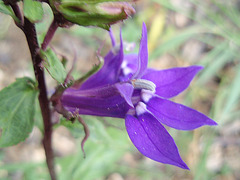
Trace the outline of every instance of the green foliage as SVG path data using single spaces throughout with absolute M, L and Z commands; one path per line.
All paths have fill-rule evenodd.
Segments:
M 83 154 L 81 150 L 80 143 L 84 135 L 82 126 L 77 120 L 73 123 L 64 119 L 61 120 L 60 124 L 56 125 L 55 129 L 56 128 L 63 125 L 69 129 L 78 142 L 76 153 L 70 155 L 65 157 L 58 157 L 56 160 L 56 164 L 58 168 L 58 179 L 61 180 L 71 179 L 72 180 L 88 180 L 103 179 L 112 172 L 118 171 L 120 165 L 117 163 L 131 145 L 129 139 L 125 130 L 122 130 L 111 127 L 106 127 L 103 123 L 103 118 L 96 118 L 87 116 L 83 116 L 83 118 L 88 125 L 90 130 L 90 136 L 86 143 L 84 147 L 86 154 L 86 158 L 83 158 Z M 0 165 L 0 170 L 6 170 L 10 173 L 21 172 L 22 178 L 26 180 L 37 179 L 48 179 L 46 163 L 36 163 L 24 162 L 26 163 L 6 164 Z M 124 126 L 124 120 L 120 119 L 110 119 L 109 117 L 108 122 L 117 121 L 118 126 Z
M 37 1 L 31 0 L 24 0 L 24 4 L 22 5 L 24 5 L 23 9 L 24 13 L 24 16 L 30 20 L 31 22 L 35 22 L 40 21 L 43 17 L 43 12 L 42 3 Z
M 160 166 L 141 159 L 136 161 L 137 166 L 130 166 L 125 164 L 117 163 L 126 150 L 130 147 L 134 149 L 133 145 L 129 145 L 129 141 L 125 131 L 109 127 L 101 122 L 102 118 L 98 118 L 83 116 L 84 119 L 89 126 L 91 135 L 85 146 L 86 158 L 85 160 L 81 151 L 80 144 L 77 149 L 77 153 L 70 156 L 57 159 L 58 173 L 60 179 L 104 179 L 112 172 L 117 172 L 126 177 L 130 174 L 139 179 L 172 179 L 176 178 L 199 179 L 215 179 L 227 170 L 225 166 L 217 172 L 219 173 L 209 171 L 208 167 L 206 166 L 210 150 L 214 143 L 218 129 L 223 125 L 239 118 L 240 69 L 238 56 L 240 47 L 240 35 L 239 31 L 240 23 L 239 19 L 240 15 L 239 10 L 232 1 L 224 1 L 212 0 L 208 1 L 194 0 L 185 1 L 194 5 L 194 11 L 190 12 L 186 10 L 184 5 L 177 5 L 168 0 L 152 0 L 145 2 L 149 7 L 150 11 L 155 11 L 156 4 L 160 5 L 160 11 L 171 12 L 169 20 L 175 19 L 171 14 L 178 13 L 182 14 L 191 19 L 190 25 L 183 28 L 177 28 L 170 23 L 164 25 L 163 34 L 156 41 L 156 47 L 149 55 L 151 60 L 158 59 L 161 55 L 169 54 L 177 61 L 177 65 L 186 66 L 197 62 L 205 67 L 192 84 L 186 96 L 185 100 L 188 105 L 194 105 L 199 110 L 204 109 L 206 113 L 209 109 L 212 118 L 218 122 L 219 126 L 209 128 L 203 127 L 199 130 L 190 132 L 171 131 L 183 157 L 191 167 L 191 171 L 187 172 L 179 171 L 171 166 Z M 123 25 L 123 37 L 131 42 L 135 42 L 138 48 L 137 40 L 141 39 L 141 24 L 143 20 L 137 15 L 140 14 L 145 19 L 150 33 L 154 22 L 154 15 L 149 16 L 149 11 L 141 10 L 136 14 L 135 18 L 129 21 Z M 47 169 L 44 163 L 23 163 L 19 164 L 4 164 L 0 169 L 6 170 L 10 174 L 21 171 L 23 174 L 22 179 L 47 179 Z M 76 1 L 64 0 L 58 10 L 64 12 L 65 18 L 75 23 L 92 23 L 98 26 L 93 15 L 91 21 L 80 21 L 84 16 L 76 9 L 71 9 L 71 3 L 81 9 L 81 6 Z M 207 48 L 196 61 L 190 62 L 182 56 L 182 48 L 189 39 L 193 39 L 203 43 Z M 71 33 L 79 36 L 84 45 L 92 43 L 95 48 L 96 45 L 95 37 L 104 39 L 108 36 L 102 37 L 103 30 L 79 27 L 70 28 Z M 66 74 L 63 68 L 64 73 L 57 72 L 59 68 L 54 69 L 54 65 L 50 65 L 53 59 L 53 63 L 60 63 L 55 53 L 51 52 L 48 54 L 43 53 L 45 60 L 45 66 L 52 76 L 60 82 L 63 82 Z M 84 135 L 82 126 L 77 121 L 73 124 L 69 121 L 63 121 L 58 125 L 65 125 L 76 139 L 80 143 Z M 0 12 L 7 14 L 13 15 L 12 10 L 0 1 Z M 37 26 L 41 25 L 37 32 L 46 32 L 49 25 L 38 23 Z M 86 0 L 80 2 L 89 3 L 93 3 L 106 2 L 106 0 Z M 113 123 L 120 122 L 119 126 L 124 127 L 123 120 L 109 119 L 109 122 Z M 195 164 L 191 162 L 194 151 L 198 152 L 197 158 Z M 39 112 L 35 119 L 41 119 L 41 115 Z M 42 124 L 37 122 L 37 126 L 42 130 Z M 201 10 L 199 14 L 195 13 L 197 10 Z M 212 106 L 211 110 L 205 106 Z M 227 169 L 229 173 L 233 170 Z M 144 6 L 144 10 L 149 8 Z M 219 82 L 215 82 L 216 77 Z M 200 102 L 196 103 L 198 98 Z M 117 32 L 115 37 L 118 38 Z M 102 23 L 105 21 L 98 21 Z
M 87 116 L 83 116 L 82 117 L 88 125 L 90 130 L 90 136 L 86 143 L 84 147 L 86 154 L 86 159 L 83 158 L 83 154 L 79 144 L 79 150 L 77 154 L 67 157 L 60 159 L 58 159 L 57 164 L 59 164 L 61 168 L 59 175 L 59 179 L 61 180 L 69 179 L 76 180 L 80 179 L 83 180 L 102 179 L 111 172 L 117 169 L 117 165 L 114 165 L 123 155 L 129 146 L 129 140 L 125 131 L 120 130 L 112 127 L 105 127 L 102 122 L 101 118 L 97 119 L 97 118 Z M 61 124 L 67 127 L 72 132 L 75 137 L 83 137 L 83 131 L 82 127 L 79 122 L 70 123 L 70 121 L 62 120 Z M 124 123 L 124 120 L 118 120 L 122 123 Z M 119 121 L 115 119 L 111 119 L 111 120 Z
M 192 90 L 187 95 L 189 104 L 192 104 L 199 97 L 202 106 L 208 103 L 211 104 L 210 109 L 204 109 L 210 111 L 212 118 L 219 124 L 217 127 L 205 128 L 206 131 L 199 133 L 198 131 L 193 143 L 198 144 L 200 141 L 197 136 L 204 142 L 201 146 L 200 154 L 198 154 L 198 160 L 194 167 L 191 168 L 194 179 L 216 179 L 216 172 L 212 171 L 207 166 L 209 156 L 213 146 L 216 141 L 216 135 L 221 140 L 221 135 L 217 134 L 219 128 L 221 133 L 222 126 L 233 121 L 237 121 L 240 115 L 239 111 L 240 83 L 240 63 L 239 58 L 240 40 L 240 35 L 239 31 L 240 23 L 239 18 L 240 14 L 238 4 L 234 1 L 224 1 L 212 0 L 208 1 L 194 0 L 187 1 L 188 6 L 193 6 L 195 10 L 193 11 L 185 10 L 186 6 L 175 4 L 167 0 L 152 0 L 165 8 L 185 16 L 192 20 L 191 25 L 181 30 L 180 34 L 185 33 L 189 37 L 205 44 L 207 48 L 199 59 L 198 63 L 204 66 L 204 70 L 200 73 L 196 82 L 191 88 Z M 159 45 L 164 46 L 159 48 L 162 49 L 168 48 L 167 50 L 158 52 L 158 47 L 154 53 L 154 58 L 163 52 L 164 53 L 172 53 L 173 48 L 164 47 L 170 43 L 169 47 L 173 46 L 177 47 L 174 55 L 181 60 L 181 46 L 184 45 L 184 40 L 178 44 L 174 36 L 180 31 L 176 29 L 176 31 L 173 35 L 173 45 L 169 39 L 160 41 Z M 217 170 L 219 175 L 225 171 L 226 167 L 223 166 L 222 169 Z M 191 37 L 191 29 L 199 30 Z M 233 170 L 227 169 L 229 173 Z
M 0 92 L 0 98 L 1 102 L 0 107 L 0 125 L 1 131 L 0 143 L 0 147 L 5 147 L 13 145 L 18 143 L 26 139 L 32 130 L 33 126 L 34 106 L 31 106 L 35 103 L 37 92 L 36 88 L 34 87 L 34 83 L 31 79 L 27 78 L 16 79 L 16 82 L 5 88 Z
M 47 70 L 52 77 L 54 79 L 60 83 L 63 83 L 65 79 L 67 74 L 65 69 L 64 68 L 63 64 L 61 62 L 58 58 L 56 54 L 49 48 L 45 51 L 41 51 L 41 55 L 45 61 L 44 60 L 43 65 Z
M 6 177 L 3 172 L 3 174 L 0 174 L 0 178 L 4 180 L 8 180 L 13 179 L 14 173 L 18 172 L 17 173 L 21 176 L 21 179 L 28 180 L 36 179 L 34 180 L 42 179 L 47 180 L 49 176 L 47 172 L 47 168 L 45 164 L 45 163 L 26 162 L 24 163 L 16 163 L 0 165 L 0 173 L 1 171 L 1 170 L 6 171 L 10 174 Z
M 43 134 L 44 134 L 44 130 L 43 119 L 41 111 L 39 102 L 37 100 L 35 103 L 34 121 L 34 126 L 36 126 L 42 133 Z
M 9 6 L 5 5 L 3 1 L 0 1 L 0 12 L 11 16 L 15 21 L 19 21 L 19 20 L 15 15 L 11 8 Z

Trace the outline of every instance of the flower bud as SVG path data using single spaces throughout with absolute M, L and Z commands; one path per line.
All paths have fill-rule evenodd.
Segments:
M 103 28 L 109 30 L 110 25 L 118 22 L 128 18 L 131 15 L 135 13 L 135 12 L 134 8 L 130 5 L 130 0 L 117 0 L 109 2 L 111 0 L 84 0 L 86 1 L 78 0 L 73 1 L 59 0 L 51 0 L 50 2 L 51 6 L 54 10 L 55 13 L 59 13 L 67 20 L 73 23 L 83 26 L 95 26 Z
M 107 13 L 108 14 L 116 15 L 120 14 L 124 11 L 125 12 L 127 16 L 132 16 L 130 15 L 135 14 L 135 10 L 129 3 L 125 2 L 106 2 L 104 3 L 100 3 L 98 6 L 98 8 L 102 9 L 102 11 Z

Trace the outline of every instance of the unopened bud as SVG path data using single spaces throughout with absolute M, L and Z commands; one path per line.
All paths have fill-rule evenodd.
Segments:
M 129 3 L 125 2 L 103 2 L 105 3 L 100 3 L 98 6 L 98 8 L 102 9 L 102 11 L 108 14 L 114 15 L 121 14 L 123 12 L 125 12 L 127 16 L 132 16 L 130 15 L 135 14 L 135 10 Z
M 110 25 L 111 25 L 118 22 L 128 18 L 128 17 L 136 12 L 129 2 L 133 2 L 135 0 L 126 0 L 112 1 L 108 0 L 92 1 L 88 1 L 74 0 L 70 1 L 62 0 L 50 0 L 50 2 L 51 6 L 55 13 L 59 13 L 67 20 L 73 23 L 83 26 L 95 26 L 103 28 L 109 30 Z

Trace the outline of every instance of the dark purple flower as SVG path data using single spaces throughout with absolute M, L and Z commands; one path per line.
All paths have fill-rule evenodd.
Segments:
M 143 22 L 142 32 L 142 36 L 138 55 L 132 54 L 128 55 L 124 55 L 123 50 L 123 45 L 121 36 L 120 46 L 116 46 L 115 40 L 111 34 L 113 49 L 104 57 L 105 63 L 102 69 L 85 81 L 80 88 L 76 89 L 72 88 L 67 89 L 64 93 L 61 100 L 62 104 L 66 110 L 75 113 L 90 115 L 125 118 L 125 123 L 128 134 L 132 142 L 141 153 L 147 157 L 159 162 L 174 165 L 185 169 L 189 169 L 180 156 L 176 145 L 173 139 L 162 124 L 164 124 L 170 127 L 181 130 L 192 130 L 204 125 L 214 125 L 218 124 L 203 114 L 195 110 L 180 104 L 172 102 L 168 99 L 177 95 L 188 87 L 191 81 L 194 77 L 202 68 L 201 66 L 194 66 L 179 68 L 175 68 L 157 71 L 157 70 L 147 68 L 148 61 L 147 38 L 147 29 Z

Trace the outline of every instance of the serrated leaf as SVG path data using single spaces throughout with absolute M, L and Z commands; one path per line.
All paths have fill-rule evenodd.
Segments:
M 32 130 L 33 126 L 34 106 L 35 100 L 37 95 L 37 91 L 34 87 L 34 82 L 30 78 L 24 78 L 17 79 L 14 83 L 0 91 L 0 126 L 1 132 L 0 143 L 0 147 L 5 147 L 9 146 L 14 145 L 26 139 Z
M 45 62 L 43 64 L 44 66 L 52 77 L 53 78 L 59 82 L 59 83 L 63 83 L 64 82 L 67 75 L 67 74 L 62 63 L 60 61 L 55 53 L 49 48 L 45 51 L 41 51 L 41 56 L 44 58 Z
M 32 22 L 34 23 L 35 22 L 40 21 L 43 17 L 43 11 L 42 4 L 40 2 L 32 0 L 24 0 L 24 6 L 23 10 L 24 12 L 24 16 Z
M 9 6 L 5 5 L 3 1 L 0 1 L 0 12 L 11 16 L 15 21 L 19 22 L 19 20 L 15 15 L 11 8 Z

